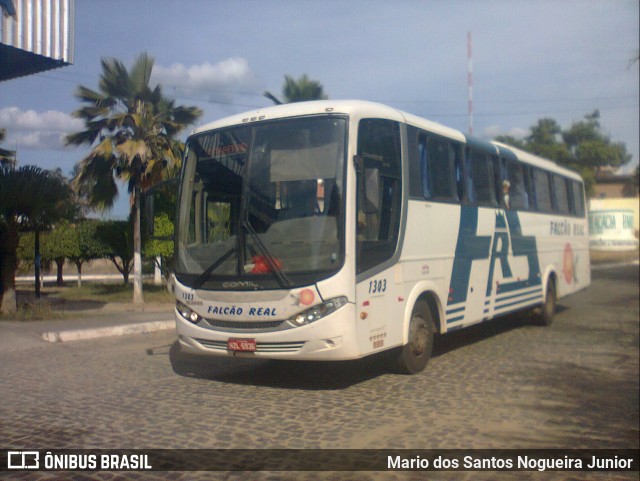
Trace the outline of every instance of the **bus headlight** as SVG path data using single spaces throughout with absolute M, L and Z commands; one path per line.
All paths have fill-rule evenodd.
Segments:
M 201 318 L 198 314 L 182 303 L 180 302 L 176 302 L 176 308 L 179 313 L 182 317 L 190 322 L 195 323 L 200 322 Z
M 328 300 L 320 304 L 306 310 L 287 320 L 288 323 L 295 327 L 302 326 L 316 321 L 334 312 L 343 306 L 347 304 L 348 301 L 346 297 L 342 296 Z

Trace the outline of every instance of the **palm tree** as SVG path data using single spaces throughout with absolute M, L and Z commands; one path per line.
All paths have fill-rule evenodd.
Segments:
M 36 257 L 38 255 L 39 233 L 50 228 L 52 223 L 62 218 L 70 218 L 76 213 L 73 192 L 68 182 L 59 171 L 47 171 L 34 166 L 26 166 L 16 169 L 9 166 L 0 166 L 0 285 L 0 311 L 5 312 L 15 312 L 17 308 L 15 290 L 15 272 L 17 265 L 17 250 L 19 242 L 19 232 L 35 230 Z
M 72 114 L 85 121 L 86 130 L 69 135 L 66 140 L 68 144 L 78 145 L 87 144 L 92 146 L 92 150 L 79 164 L 78 173 L 74 180 L 75 188 L 88 195 L 90 205 L 103 209 L 112 207 L 118 192 L 116 180 L 127 181 L 131 203 L 131 215 L 134 225 L 134 303 L 142 303 L 140 212 L 140 200 L 141 192 L 164 178 L 166 172 L 175 168 L 181 160 L 177 153 L 175 136 L 187 126 L 195 122 L 203 113 L 199 108 L 176 105 L 175 100 L 163 96 L 160 85 L 150 88 L 149 81 L 155 60 L 143 52 L 128 71 L 121 61 L 112 58 L 102 59 L 102 72 L 99 83 L 99 92 L 82 86 L 77 87 L 76 97 L 86 105 Z
M 285 74 L 285 82 L 282 91 L 284 101 L 281 101 L 267 90 L 263 95 L 271 100 L 276 104 L 289 103 L 314 100 L 324 100 L 329 97 L 324 93 L 323 87 L 320 82 L 311 80 L 305 74 L 297 80 Z

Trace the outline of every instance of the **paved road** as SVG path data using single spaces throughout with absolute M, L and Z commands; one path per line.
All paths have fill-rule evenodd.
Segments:
M 193 358 L 178 352 L 173 330 L 153 334 L 53 344 L 33 341 L 8 349 L 0 329 L 0 445 L 13 449 L 90 448 L 501 448 L 639 448 L 639 331 L 638 266 L 596 269 L 590 289 L 561 301 L 560 312 L 551 328 L 531 326 L 528 319 L 504 318 L 446 336 L 436 344 L 436 354 L 425 372 L 412 377 L 389 374 L 382 359 L 324 364 Z M 637 479 L 637 473 L 611 473 L 597 476 L 593 473 L 505 473 L 483 476 L 478 473 L 405 473 L 206 473 L 201 479 L 361 479 L 365 480 L 478 479 Z M 197 473 L 173 473 L 170 479 L 193 479 Z M 99 473 L 96 479 L 113 479 L 109 473 Z M 131 479 L 153 479 L 134 472 Z M 41 479 L 35 472 L 26 479 Z

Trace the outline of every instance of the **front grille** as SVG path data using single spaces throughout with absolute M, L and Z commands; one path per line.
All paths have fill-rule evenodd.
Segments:
M 274 321 L 225 321 L 221 320 L 205 319 L 208 324 L 213 327 L 219 327 L 225 329 L 269 329 L 274 328 L 280 326 L 283 322 L 282 320 Z
M 256 352 L 260 352 L 264 353 L 268 352 L 273 353 L 295 352 L 302 348 L 304 341 L 297 341 L 295 342 L 260 343 L 256 344 Z M 207 348 L 226 351 L 227 349 L 227 341 L 216 341 L 196 338 L 195 340 L 203 346 Z

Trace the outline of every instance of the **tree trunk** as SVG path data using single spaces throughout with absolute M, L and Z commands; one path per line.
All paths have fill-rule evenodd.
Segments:
M 17 250 L 19 238 L 17 229 L 12 229 L 11 222 L 6 230 L 0 230 L 0 245 L 5 249 L 0 256 L 2 279 L 1 284 L 3 290 L 0 301 L 0 312 L 5 313 L 15 313 L 17 310 L 17 303 L 15 287 L 15 272 L 17 265 Z
M 154 285 L 162 285 L 162 271 L 161 273 L 162 257 L 157 255 L 154 264 Z
M 123 276 L 123 280 L 125 285 L 127 285 L 129 281 L 129 275 L 131 271 L 131 266 L 130 261 L 121 258 L 122 266 L 118 264 L 116 257 L 112 255 L 107 258 L 113 263 L 116 268 Z
M 81 274 L 82 270 L 82 262 L 80 261 L 75 261 L 75 262 L 77 269 L 78 276 L 77 277 L 77 286 L 80 287 L 82 286 L 82 278 Z
M 57 267 L 57 274 L 56 285 L 61 287 L 64 285 L 63 276 L 63 268 L 65 260 L 64 256 L 61 258 L 56 258 L 55 260 Z
M 134 274 L 133 291 L 133 304 L 144 304 L 142 284 L 142 273 L 141 250 L 141 237 L 140 214 L 140 187 L 136 186 L 133 193 L 134 197 L 133 235 L 134 241 L 134 263 L 133 270 Z
M 17 303 L 15 287 L 15 255 L 12 262 L 10 254 L 6 254 L 2 256 L 2 277 L 3 275 L 2 283 L 3 287 L 2 298 L 0 304 L 0 313 L 15 313 L 17 310 Z

